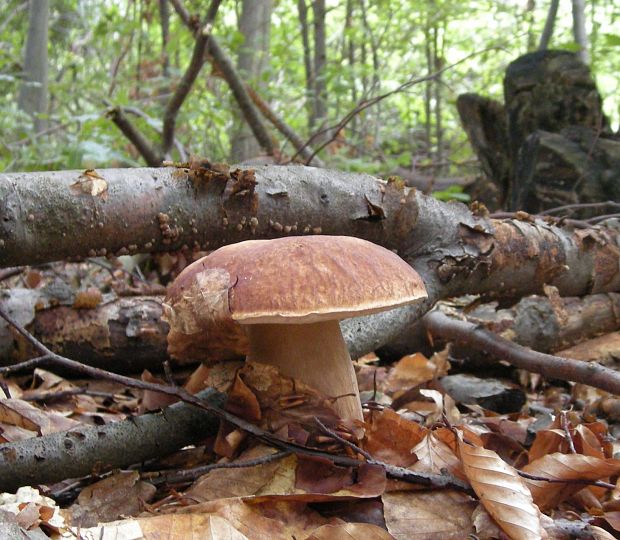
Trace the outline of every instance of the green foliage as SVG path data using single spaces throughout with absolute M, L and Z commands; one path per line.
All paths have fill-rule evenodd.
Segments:
M 435 191 L 431 194 L 437 199 L 443 201 L 450 201 L 452 200 L 467 203 L 471 201 L 470 195 L 463 192 L 462 186 L 454 185 L 446 189 L 439 191 Z
M 413 169 L 442 161 L 441 174 L 457 176 L 470 173 L 458 164 L 472 157 L 454 105 L 458 93 L 477 92 L 501 99 L 503 73 L 507 64 L 536 44 L 545 21 L 547 3 L 497 1 L 413 0 L 377 0 L 370 2 L 332 0 L 327 3 L 327 62 L 324 75 L 328 91 L 328 125 L 335 125 L 362 102 L 391 91 L 405 83 L 451 65 L 433 81 L 419 82 L 354 115 L 339 139 L 320 154 L 329 166 L 387 176 L 398 167 Z M 143 163 L 138 153 L 104 114 L 109 105 L 130 106 L 139 110 L 142 116 L 130 118 L 155 148 L 159 147 L 164 107 L 190 60 L 194 39 L 171 7 L 168 45 L 169 77 L 164 74 L 158 2 L 143 0 L 58 0 L 51 3 L 49 51 L 50 104 L 48 133 L 33 134 L 30 119 L 15 106 L 22 77 L 21 63 L 28 21 L 27 3 L 20 0 L 5 0 L 8 5 L 0 16 L 0 130 L 0 170 L 26 170 L 133 165 Z M 302 137 L 309 137 L 308 120 L 309 100 L 296 0 L 274 1 L 268 66 L 262 76 L 264 100 Z M 189 152 L 222 161 L 228 160 L 235 105 L 226 82 L 214 75 L 207 62 L 177 118 L 176 138 Z M 587 17 L 590 22 L 592 67 L 605 100 L 606 113 L 618 124 L 620 54 L 620 32 L 610 24 L 620 15 L 612 3 L 589 3 Z M 245 40 L 237 27 L 239 2 L 223 2 L 213 32 L 234 60 Z M 570 10 L 560 10 L 552 47 L 573 47 Z M 190 12 L 204 15 L 205 1 L 185 0 Z M 463 200 L 464 194 L 456 189 L 435 193 L 437 197 Z M 293 154 L 290 143 L 284 145 L 280 133 L 272 132 L 289 156 Z M 312 38 L 312 9 L 308 9 L 310 34 Z M 347 25 L 346 10 L 349 3 L 352 17 Z M 427 49 L 435 56 L 428 65 Z

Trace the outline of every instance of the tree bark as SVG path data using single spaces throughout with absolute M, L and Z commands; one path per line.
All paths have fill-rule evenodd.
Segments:
M 194 443 L 216 433 L 220 422 L 214 415 L 186 403 L 178 403 L 165 408 L 161 412 L 132 417 L 125 420 L 95 427 L 83 426 L 67 431 L 0 445 L 0 485 L 3 491 L 12 492 L 21 486 L 53 483 L 69 478 L 75 478 L 90 474 L 96 469 L 102 472 L 117 468 L 121 468 L 150 459 L 163 457 L 186 445 Z M 221 407 L 226 396 L 212 389 L 208 389 L 196 395 L 213 406 Z
M 303 53 L 305 73 L 306 97 L 308 104 L 308 126 L 311 132 L 314 128 L 314 78 L 312 58 L 310 45 L 308 19 L 308 10 L 306 0 L 298 0 L 298 15 L 300 24 L 303 48 Z
M 458 96 L 456 104 L 460 119 L 486 178 L 482 180 L 477 180 L 472 188 L 472 200 L 482 201 L 490 210 L 496 210 L 505 207 L 505 197 L 509 189 L 511 178 L 511 166 L 508 147 L 506 113 L 504 106 L 500 102 L 476 94 L 466 93 Z
M 257 109 L 254 105 L 246 89 L 244 82 L 235 68 L 231 60 L 213 36 L 208 42 L 208 51 L 227 82 L 240 109 L 254 136 L 267 155 L 274 155 L 274 144 L 263 122 Z
M 204 20 L 196 30 L 194 46 L 190 61 L 183 75 L 177 85 L 174 93 L 169 100 L 164 112 L 161 147 L 162 152 L 166 157 L 174 144 L 174 135 L 177 117 L 180 109 L 192 88 L 205 61 L 205 54 L 211 38 L 210 32 L 210 28 L 217 14 L 221 0 L 212 0 Z
M 263 86 L 261 77 L 267 67 L 269 59 L 270 24 L 272 8 L 272 0 L 243 0 L 239 25 L 239 30 L 244 37 L 244 41 L 239 50 L 237 62 L 239 74 L 245 81 L 249 82 L 257 88 L 259 92 Z M 260 147 L 248 125 L 239 118 L 236 118 L 236 124 L 233 130 L 231 148 L 231 162 L 237 162 L 244 161 L 258 155 Z
M 549 44 L 551 40 L 554 30 L 555 23 L 559 4 L 559 0 L 551 0 L 544 28 L 539 43 L 538 50 L 545 50 L 549 48 Z
M 169 67 L 169 56 L 168 51 L 170 18 L 169 1 L 167 0 L 159 0 L 158 5 L 160 21 L 162 42 L 161 46 L 162 62 L 162 74 L 164 78 L 168 78 L 170 76 Z
M 111 253 L 120 254 L 177 249 L 184 245 L 207 250 L 242 240 L 305 234 L 342 234 L 360 237 L 394 250 L 420 273 L 430 294 L 427 303 L 349 321 L 345 325 L 345 337 L 355 357 L 391 341 L 439 299 L 462 294 L 482 294 L 489 298 L 515 298 L 542 291 L 544 284 L 556 285 L 563 297 L 620 290 L 620 240 L 617 232 L 605 228 L 570 230 L 524 216 L 521 220 L 494 220 L 472 214 L 463 204 L 444 203 L 393 182 L 384 182 L 370 176 L 296 166 L 267 166 L 254 170 L 256 185 L 241 191 L 234 180 L 186 169 L 113 169 L 96 171 L 107 190 L 94 196 L 87 175 L 76 171 L 0 174 L 0 265 L 8 266 Z
M 19 108 L 26 112 L 34 118 L 34 128 L 37 133 L 43 130 L 47 127 L 47 120 L 41 116 L 47 114 L 48 94 L 48 38 L 49 0 L 30 0 L 29 23 L 24 56 L 24 80 L 21 85 L 18 100 Z
M 579 47 L 577 54 L 578 58 L 585 64 L 588 65 L 590 61 L 587 35 L 585 19 L 585 0 L 572 0 L 573 32 L 575 42 Z
M 535 131 L 525 140 L 515 165 L 515 178 L 519 180 L 513 186 L 510 203 L 511 209 L 526 208 L 531 212 L 537 213 L 550 208 L 568 204 L 584 204 L 605 201 L 620 201 L 620 141 L 611 139 L 600 138 L 593 130 L 586 127 L 575 126 L 563 130 L 559 133 L 552 133 L 540 130 Z M 585 218 L 596 215 L 597 208 L 585 208 L 578 211 L 578 217 Z
M 314 30 L 314 67 L 313 71 L 314 79 L 314 97 L 313 124 L 315 128 L 320 130 L 323 126 L 327 119 L 327 96 L 326 73 L 326 34 L 325 25 L 326 11 L 325 0 L 314 0 L 312 4 L 314 16 L 313 22 Z M 329 134 L 319 134 L 316 138 L 319 143 L 327 139 Z
M 18 314 L 20 322 L 42 343 L 63 356 L 78 359 L 85 364 L 120 373 L 139 373 L 145 369 L 161 371 L 164 362 L 170 359 L 167 350 L 168 324 L 162 318 L 162 296 L 142 296 L 120 297 L 90 309 L 76 309 L 70 304 L 53 306 L 63 300 L 50 296 L 45 290 L 12 288 L 4 292 L 1 304 L 12 315 Z M 0 365 L 10 365 L 38 355 L 31 348 L 20 335 L 9 331 L 4 321 L 0 321 Z

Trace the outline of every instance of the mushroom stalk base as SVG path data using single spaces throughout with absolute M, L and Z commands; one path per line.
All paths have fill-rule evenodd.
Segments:
M 355 371 L 337 320 L 304 324 L 252 324 L 245 327 L 249 336 L 250 352 L 247 358 L 252 361 L 276 366 L 282 374 L 294 378 L 315 388 L 328 397 L 335 398 L 334 407 L 341 418 L 363 420 L 363 417 Z

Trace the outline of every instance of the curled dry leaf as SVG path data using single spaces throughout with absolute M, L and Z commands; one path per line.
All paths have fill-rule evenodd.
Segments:
M 584 485 L 580 483 L 569 483 L 576 480 L 599 480 L 614 475 L 620 474 L 620 459 L 604 459 L 578 454 L 568 454 L 554 453 L 540 458 L 523 467 L 523 471 L 533 475 L 556 480 L 562 480 L 567 483 L 552 483 L 525 479 L 536 503 L 542 510 L 554 507 L 567 497 L 576 492 L 583 489 Z
M 448 490 L 418 492 L 408 491 L 384 493 L 382 497 L 385 521 L 389 532 L 397 540 L 462 540 L 473 531 L 471 516 L 476 504 L 472 498 L 464 494 Z
M 65 431 L 80 425 L 80 423 L 55 412 L 45 411 L 36 407 L 25 401 L 18 399 L 4 399 L 0 401 L 0 422 L 1 422 L 36 432 L 42 435 L 45 435 L 59 431 Z
M 431 380 L 436 377 L 438 373 L 437 366 L 420 353 L 403 356 L 393 367 L 389 372 L 388 381 L 389 388 L 391 392 L 396 392 L 408 389 Z
M 439 437 L 435 432 L 429 432 L 423 440 L 410 451 L 417 456 L 418 460 L 411 468 L 413 471 L 440 474 L 445 471 L 461 479 L 466 480 L 460 461 L 449 446 L 443 441 Z
M 515 469 L 506 463 L 493 451 L 467 444 L 459 437 L 459 450 L 464 471 L 472 487 L 489 513 L 495 520 L 503 531 L 513 540 L 527 540 L 542 539 L 544 533 L 540 521 L 540 512 L 533 502 L 531 493 Z
M 323 517 L 303 503 L 285 501 L 275 498 L 262 503 L 233 498 L 203 503 L 191 506 L 178 506 L 173 509 L 174 514 L 157 516 L 140 520 L 143 532 L 148 527 L 149 534 L 144 534 L 145 538 L 151 539 L 172 538 L 203 538 L 202 536 L 190 535 L 166 535 L 169 524 L 188 519 L 194 531 L 201 531 L 202 524 L 206 522 L 209 516 L 216 515 L 227 520 L 236 529 L 249 538 L 254 539 L 306 538 L 321 525 L 334 522 Z
M 127 520 L 108 523 L 95 527 L 78 529 L 74 527 L 73 531 L 83 540 L 98 540 L 102 538 L 108 538 L 134 540 L 134 539 L 155 540 L 186 538 L 199 538 L 207 540 L 248 540 L 247 536 L 243 534 L 226 519 L 216 515 L 189 515 L 170 515 L 134 520 Z

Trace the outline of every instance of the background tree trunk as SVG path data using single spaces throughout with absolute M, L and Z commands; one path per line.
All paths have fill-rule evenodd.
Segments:
M 316 0 L 313 2 L 314 22 L 314 98 L 313 120 L 312 124 L 319 130 L 323 128 L 327 118 L 327 101 L 326 78 L 325 66 L 326 62 L 326 45 L 325 22 L 326 11 L 325 4 L 325 0 Z M 315 145 L 327 139 L 329 134 L 325 133 L 318 136 L 314 140 Z
M 239 52 L 237 63 L 239 72 L 244 81 L 253 85 L 259 92 L 264 86 L 261 82 L 261 77 L 267 67 L 270 36 L 270 24 L 272 9 L 272 0 L 244 0 L 238 28 L 244 37 L 244 42 Z M 240 114 L 235 117 L 235 126 L 233 130 L 231 145 L 231 162 L 241 162 L 256 156 L 260 153 L 260 146 L 249 127 Z
M 47 120 L 41 116 L 47 114 L 48 94 L 48 38 L 49 0 L 30 0 L 28 34 L 26 40 L 24 58 L 24 80 L 20 89 L 18 101 L 19 108 L 34 117 L 34 129 L 38 132 L 44 130 L 47 125 Z
M 544 28 L 542 33 L 540 39 L 538 50 L 545 50 L 549 48 L 549 44 L 551 40 L 554 31 L 555 23 L 557 17 L 557 13 L 559 4 L 559 0 L 551 0 Z
M 585 0 L 572 0 L 573 30 L 574 39 L 580 49 L 576 53 L 578 57 L 584 64 L 588 65 L 590 60 L 589 57 L 588 42 L 585 21 Z

